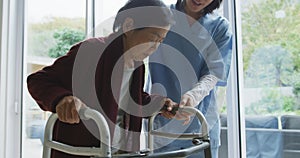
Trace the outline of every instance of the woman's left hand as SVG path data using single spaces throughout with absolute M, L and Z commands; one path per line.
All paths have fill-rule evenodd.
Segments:
M 163 106 L 161 110 L 161 115 L 169 119 L 173 118 L 175 117 L 175 113 L 171 110 L 175 110 L 172 108 L 177 107 L 178 107 L 178 104 L 174 102 L 169 98 L 167 98 L 162 102 L 164 102 Z

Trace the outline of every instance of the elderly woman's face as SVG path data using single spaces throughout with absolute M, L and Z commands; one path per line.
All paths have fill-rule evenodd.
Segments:
M 167 33 L 171 26 L 167 26 L 162 28 L 157 28 L 151 27 L 138 30 L 133 30 L 129 32 L 131 33 L 126 34 L 126 41 L 128 49 L 125 53 L 129 53 L 133 60 L 137 61 L 141 61 L 152 54 L 158 47 L 165 37 Z

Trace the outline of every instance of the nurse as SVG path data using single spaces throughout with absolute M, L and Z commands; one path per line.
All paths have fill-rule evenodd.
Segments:
M 213 158 L 218 158 L 218 149 L 220 145 L 220 125 L 217 102 L 216 101 L 216 86 L 226 86 L 228 76 L 231 62 L 232 48 L 232 33 L 230 29 L 229 22 L 223 17 L 212 11 L 218 8 L 223 0 L 177 0 L 176 4 L 170 6 L 175 16 L 176 23 L 168 33 L 163 43 L 161 44 L 156 53 L 150 56 L 149 61 L 150 74 L 151 78 L 150 82 L 152 82 L 151 93 L 155 94 L 166 95 L 174 101 L 180 103 L 180 106 L 190 106 L 198 108 L 205 116 L 209 125 L 209 132 L 212 155 Z M 175 117 L 184 121 L 178 121 L 174 119 L 169 120 L 162 116 L 156 117 L 154 124 L 157 129 L 165 132 L 174 133 L 198 133 L 200 127 L 199 122 L 188 115 L 177 112 Z M 193 144 L 189 141 L 178 140 L 174 141 L 166 138 L 155 138 L 154 142 L 154 146 L 157 152 L 169 151 L 187 147 Z M 189 157 L 203 157 L 203 153 L 197 153 Z

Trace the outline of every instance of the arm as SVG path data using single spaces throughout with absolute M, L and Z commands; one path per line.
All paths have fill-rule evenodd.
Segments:
M 193 101 L 187 105 L 194 106 L 198 105 L 203 98 L 208 95 L 210 91 L 214 88 L 215 85 L 221 86 L 225 86 L 226 84 L 229 73 L 231 61 L 232 51 L 232 33 L 227 20 L 220 17 L 221 18 L 214 23 L 216 23 L 214 31 L 211 31 L 213 42 L 206 50 L 206 58 L 208 63 L 218 63 L 208 59 L 215 59 L 209 57 L 214 55 L 212 54 L 220 54 L 222 59 L 222 64 L 208 64 L 208 67 L 214 67 L 208 69 L 210 70 L 209 75 L 205 75 L 200 78 L 199 82 L 195 84 L 192 89 L 184 94 L 182 99 L 183 103 L 180 105 L 184 105 L 187 101 L 185 100 L 189 100 Z M 218 50 L 214 49 L 217 48 Z
M 71 83 L 71 74 L 75 56 L 79 46 L 73 46 L 68 53 L 68 54 L 56 60 L 53 65 L 45 67 L 41 70 L 34 73 L 28 76 L 27 80 L 27 84 L 29 92 L 38 104 L 40 108 L 46 111 L 56 112 L 55 106 L 63 97 L 68 96 L 72 94 L 70 87 Z
M 144 92 L 143 93 L 143 116 L 146 118 L 153 115 L 154 113 L 159 112 L 161 113 L 161 115 L 167 118 L 173 118 L 175 114 L 172 111 L 173 107 L 175 107 L 179 105 L 175 102 L 174 102 L 169 98 L 159 95 L 154 94 L 150 95 L 148 93 Z
M 205 96 L 209 95 L 209 93 L 215 86 L 218 80 L 215 76 L 211 75 L 206 75 L 202 77 L 198 83 L 196 83 L 192 89 L 188 91 L 182 96 L 181 101 L 179 106 L 191 106 L 193 107 L 198 105 L 202 100 Z
M 231 62 L 232 44 L 232 34 L 229 28 L 229 24 L 227 20 L 221 18 L 215 28 L 211 33 L 214 41 L 213 46 L 208 47 L 206 50 L 208 57 L 205 59 L 210 59 L 209 55 L 212 55 L 214 51 L 221 55 L 223 64 L 212 64 L 207 66 L 213 66 L 214 69 L 207 75 L 202 76 L 198 83 L 195 84 L 191 90 L 187 92 L 182 96 L 180 106 L 196 106 L 202 101 L 205 96 L 209 95 L 210 91 L 216 86 L 226 86 L 226 84 L 229 72 Z M 210 63 L 211 61 L 207 61 Z M 216 49 L 213 48 L 218 48 Z M 187 121 L 188 123 L 188 118 Z
M 55 61 L 53 65 L 46 67 L 39 71 L 28 76 L 27 81 L 29 91 L 32 96 L 36 101 L 41 108 L 46 111 L 56 112 L 60 120 L 64 122 L 71 123 L 77 123 L 79 120 L 77 113 L 81 106 L 86 106 L 78 97 L 73 96 L 73 79 L 76 79 L 74 83 L 78 82 L 78 72 L 84 73 L 86 72 L 80 72 L 83 70 L 94 69 L 95 67 L 94 63 L 98 60 L 97 56 L 101 55 L 101 51 L 104 45 L 103 39 L 97 38 L 92 38 L 77 44 L 73 46 L 65 56 L 61 57 Z M 81 59 L 86 63 L 83 65 L 79 65 L 78 62 L 74 65 L 75 61 Z M 87 86 L 85 84 L 81 84 L 83 88 Z M 75 67 L 76 71 L 72 72 Z
M 174 113 L 173 115 L 172 110 L 174 106 L 178 106 L 179 105 L 171 100 L 171 99 L 161 95 L 154 94 L 150 95 L 151 87 L 152 84 L 150 72 L 146 77 L 147 77 L 146 84 L 144 85 L 143 99 L 143 106 L 150 103 L 149 107 L 150 106 L 154 108 L 153 112 L 160 111 L 162 115 L 163 116 L 167 118 L 172 118 L 174 117 Z M 151 116 L 153 114 L 152 112 Z
M 53 65 L 45 67 L 45 68 L 28 76 L 27 81 L 29 91 L 32 96 L 36 101 L 40 107 L 42 109 L 46 111 L 56 112 L 60 121 L 67 123 L 79 123 L 79 117 L 78 112 L 81 107 L 86 105 L 78 98 L 72 95 L 72 74 L 74 62 L 76 56 L 81 43 L 79 43 L 71 48 L 69 52 L 65 56 L 61 57 L 55 61 Z
M 217 46 L 218 47 L 222 57 L 224 64 L 224 78 L 218 81 L 217 86 L 225 86 L 227 85 L 227 81 L 229 74 L 232 57 L 232 34 L 230 26 L 228 21 L 224 19 L 222 19 L 222 20 L 217 28 L 217 32 L 213 37 Z

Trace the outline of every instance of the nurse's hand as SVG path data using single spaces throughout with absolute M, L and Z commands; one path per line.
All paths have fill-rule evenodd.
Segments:
M 183 108 L 181 107 L 187 106 L 191 107 L 195 107 L 197 104 L 193 97 L 187 94 L 184 94 L 181 98 L 181 100 L 179 106 L 179 107 Z
M 56 111 L 59 120 L 65 123 L 71 123 L 69 124 L 79 123 L 80 121 L 80 119 L 78 113 L 79 109 L 83 106 L 87 106 L 78 98 L 73 96 L 65 96 L 64 98 L 60 100 L 56 107 Z
M 180 108 L 187 107 L 194 107 L 195 105 L 194 100 L 190 95 L 184 94 L 181 98 L 181 100 L 179 106 Z M 180 120 L 184 120 L 184 123 L 183 124 L 185 125 L 189 123 L 190 121 L 190 117 L 194 114 L 189 114 L 191 113 L 177 111 L 176 116 L 175 114 L 175 119 Z

